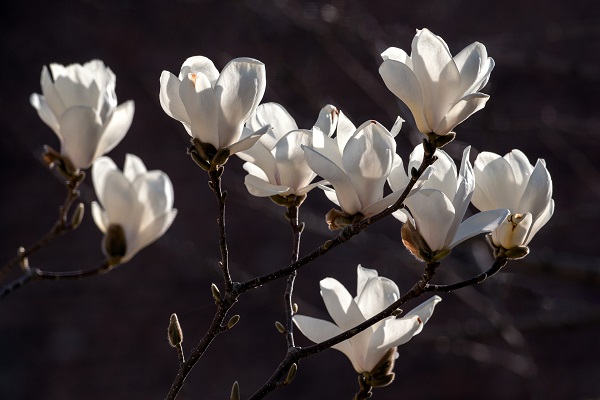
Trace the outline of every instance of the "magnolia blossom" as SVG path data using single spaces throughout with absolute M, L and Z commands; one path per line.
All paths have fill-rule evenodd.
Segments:
M 334 278 L 323 279 L 320 283 L 322 297 L 328 311 L 335 323 L 301 315 L 294 315 L 293 321 L 303 334 L 313 342 L 320 343 L 351 329 L 382 311 L 400 298 L 399 288 L 392 280 L 379 276 L 376 270 L 364 268 L 359 265 L 357 271 L 357 295 L 353 298 L 344 286 Z M 357 373 L 371 372 L 389 349 L 403 344 L 422 331 L 424 325 L 432 315 L 435 305 L 442 300 L 439 296 L 434 296 L 399 318 L 392 316 L 380 321 L 349 339 L 332 347 L 347 355 Z
M 40 117 L 58 136 L 61 146 L 61 155 L 69 160 L 74 169 L 84 169 L 90 167 L 94 160 L 113 149 L 124 137 L 132 122 L 134 111 L 134 102 L 130 100 L 118 106 L 115 92 L 116 76 L 101 60 L 93 60 L 83 65 L 73 64 L 66 66 L 51 63 L 49 69 L 44 66 L 41 75 L 42 95 L 32 94 L 29 101 L 37 111 Z
M 352 123 L 344 114 L 340 111 L 337 127 L 337 134 L 335 140 L 318 131 L 313 132 L 313 146 L 303 146 L 308 164 L 314 172 L 328 181 L 334 189 L 323 187 L 328 198 L 340 206 L 345 213 L 351 216 L 359 213 L 366 217 L 376 214 L 393 204 L 399 197 L 401 193 L 394 193 L 384 198 L 383 193 L 384 185 L 391 169 L 396 147 L 394 136 L 399 132 L 402 120 L 398 119 L 391 132 L 376 121 L 367 121 L 357 128 Z
M 139 251 L 163 235 L 173 222 L 177 212 L 173 207 L 174 196 L 172 184 L 168 176 L 160 170 L 148 171 L 142 161 L 135 155 L 127 154 L 123 171 L 118 170 L 114 162 L 108 157 L 102 157 L 95 162 L 92 169 L 92 179 L 99 202 L 92 202 L 92 214 L 95 222 L 99 229 L 108 236 L 116 235 L 105 239 L 105 251 L 108 257 L 115 258 L 121 257 L 120 262 L 126 262 Z M 123 250 L 122 254 L 111 254 L 111 250 L 107 248 L 106 241 L 124 240 L 124 243 L 116 243 Z
M 160 78 L 160 103 L 166 114 L 182 123 L 188 133 L 194 138 L 203 143 L 212 145 L 216 150 L 228 148 L 231 154 L 251 148 L 261 136 L 248 134 L 242 139 L 243 128 L 246 121 L 256 109 L 265 92 L 266 80 L 265 66 L 262 62 L 249 58 L 237 58 L 229 62 L 220 73 L 210 59 L 201 56 L 189 57 L 183 64 L 178 77 L 167 71 L 163 71 Z
M 246 187 L 251 194 L 262 197 L 278 195 L 283 196 L 293 195 L 302 196 L 322 182 L 311 183 L 316 176 L 307 163 L 301 146 L 312 144 L 313 130 L 319 130 L 327 136 L 331 136 L 337 124 L 338 112 L 336 108 L 330 105 L 323 107 L 312 131 L 299 129 L 295 121 L 283 107 L 276 103 L 265 103 L 258 107 L 255 114 L 248 120 L 247 125 L 250 131 L 257 131 L 266 126 L 271 127 L 253 147 L 237 154 L 241 158 L 246 161 L 243 167 L 248 173 L 245 178 Z
M 497 154 L 489 152 L 483 152 L 479 154 L 475 162 L 474 169 L 476 184 L 472 202 L 480 210 L 486 210 L 502 207 L 508 208 L 512 214 L 492 233 L 492 240 L 495 245 L 507 249 L 523 245 L 528 245 L 535 234 L 546 224 L 553 214 L 554 210 L 554 202 L 552 198 L 552 180 L 543 159 L 538 159 L 535 167 L 531 165 L 525 154 L 518 150 L 513 150 L 503 157 Z
M 474 191 L 475 183 L 472 166 L 469 161 L 470 146 L 464 150 L 460 171 L 457 176 L 455 164 L 448 154 L 439 149 L 435 151 L 438 159 L 433 165 L 434 171 L 419 191 L 405 201 L 409 212 L 394 215 L 403 222 L 407 221 L 419 234 L 425 241 L 426 248 L 417 249 L 429 253 L 433 253 L 449 250 L 465 240 L 484 232 L 490 232 L 498 226 L 506 217 L 510 213 L 505 209 L 495 209 L 478 213 L 462 221 L 467 209 Z M 423 148 L 418 146 L 413 152 L 409 165 L 419 163 L 423 156 Z M 408 238 L 403 238 L 410 250 L 414 252 L 406 241 Z
M 486 85 L 494 65 L 493 59 L 488 57 L 485 46 L 477 42 L 471 44 L 453 57 L 443 39 L 427 30 L 418 30 L 412 42 L 412 49 L 409 57 L 405 51 L 392 46 L 382 53 L 383 62 L 380 67 L 379 71 L 388 89 L 407 105 L 413 115 L 418 129 L 424 134 L 433 133 L 440 135 L 447 135 L 460 123 L 471 115 L 485 106 L 489 96 L 478 91 Z

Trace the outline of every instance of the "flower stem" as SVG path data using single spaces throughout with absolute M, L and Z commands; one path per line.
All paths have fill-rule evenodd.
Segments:
M 229 270 L 228 261 L 228 251 L 226 238 L 225 219 L 225 201 L 227 196 L 227 192 L 222 190 L 221 183 L 221 176 L 224 170 L 222 166 L 217 169 L 208 171 L 209 177 L 209 186 L 213 191 L 217 200 L 219 209 L 218 223 L 219 229 L 219 244 L 221 256 L 221 260 L 219 264 L 222 270 L 225 287 L 226 292 L 231 292 L 233 284 Z
M 461 288 L 474 285 L 481 283 L 498 272 L 506 265 L 508 260 L 505 258 L 498 258 L 488 270 L 470 279 L 460 282 L 454 284 L 442 285 L 437 285 L 427 284 L 424 291 L 431 292 L 436 292 L 440 291 L 443 292 L 448 293 Z
M 4 286 L 0 291 L 0 299 L 8 295 L 17 289 L 32 281 L 41 280 L 79 280 L 85 278 L 104 274 L 109 272 L 120 264 L 116 264 L 106 261 L 99 265 L 88 269 L 73 271 L 59 272 L 43 271 L 37 268 L 27 268 L 27 269 L 24 275 Z
M 298 271 L 293 271 L 288 275 L 287 284 L 284 297 L 286 316 L 286 334 L 285 332 L 288 348 L 294 348 L 293 323 L 294 308 L 292 299 L 295 279 Z M 302 231 L 299 222 L 299 207 L 295 205 L 287 207 L 287 216 L 289 219 L 293 235 L 293 242 L 291 262 L 293 263 L 299 260 L 299 250 Z

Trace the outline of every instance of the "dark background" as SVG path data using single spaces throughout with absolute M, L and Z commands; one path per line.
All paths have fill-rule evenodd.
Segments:
M 492 95 L 486 107 L 457 128 L 458 139 L 448 147 L 449 154 L 460 157 L 463 146 L 503 154 L 518 147 L 531 159 L 545 158 L 554 182 L 555 215 L 531 243 L 531 253 L 525 260 L 510 263 L 501 274 L 479 286 L 446 295 L 423 333 L 399 349 L 395 383 L 374 393 L 377 399 L 597 399 L 600 395 L 600 313 L 598 239 L 600 184 L 599 144 L 600 18 L 596 1 L 383 1 L 333 0 L 329 2 L 250 0 L 243 2 L 193 1 L 37 1 L 4 3 L 1 14 L 0 137 L 0 258 L 10 260 L 19 246 L 32 244 L 52 226 L 65 193 L 60 180 L 39 161 L 43 144 L 58 148 L 58 140 L 29 104 L 28 95 L 40 92 L 39 79 L 42 66 L 54 62 L 66 64 L 100 58 L 116 73 L 118 102 L 135 99 L 136 115 L 128 135 L 110 155 L 121 167 L 126 153 L 138 154 L 150 169 L 163 169 L 173 180 L 178 218 L 164 237 L 110 274 L 78 282 L 41 282 L 24 287 L 0 301 L 0 399 L 163 399 L 177 371 L 177 356 L 165 340 L 169 316 L 177 311 L 184 330 L 186 353 L 200 340 L 215 311 L 209 284 L 222 282 L 217 263 L 216 205 L 204 174 L 185 154 L 189 138 L 180 124 L 163 113 L 158 101 L 160 71 L 178 72 L 183 60 L 192 55 L 207 55 L 220 70 L 232 57 L 254 57 L 266 63 L 268 84 L 264 100 L 282 103 L 304 128 L 310 128 L 323 104 L 333 103 L 358 124 L 374 118 L 390 128 L 398 113 L 408 120 L 397 139 L 399 153 L 405 159 L 421 137 L 413 128 L 412 118 L 384 85 L 377 72 L 380 52 L 393 45 L 408 50 L 416 29 L 426 27 L 444 38 L 454 54 L 475 40 L 484 43 L 497 65 L 484 92 Z M 234 330 L 218 337 L 187 380 L 180 399 L 228 399 L 231 384 L 238 379 L 243 397 L 251 395 L 269 376 L 285 353 L 285 339 L 274 329 L 274 320 L 283 320 L 283 281 L 247 293 L 232 311 L 242 316 Z M 294 298 L 303 314 L 329 319 L 318 292 L 319 279 L 335 276 L 354 294 L 357 262 L 393 279 L 406 292 L 419 277 L 422 266 L 403 249 L 396 220 L 383 221 L 300 271 Z M 268 200 L 252 197 L 245 190 L 240 160 L 232 159 L 227 165 L 223 183 L 228 192 L 228 235 L 233 279 L 244 280 L 288 264 L 292 236 L 281 209 Z M 351 399 L 358 386 L 350 362 L 338 351 L 330 350 L 302 361 L 294 384 L 270 395 L 275 399 Z M 79 231 L 61 238 L 31 258 L 32 266 L 58 271 L 90 267 L 102 261 L 101 236 L 88 212 Z M 480 237 L 457 248 L 441 268 L 435 282 L 450 282 L 474 275 L 492 264 L 487 246 Z M 307 225 L 301 250 L 304 254 L 332 236 L 322 218 L 332 206 L 318 190 L 311 193 L 300 214 Z M 81 189 L 85 205 L 96 198 L 89 178 Z M 310 343 L 298 333 L 299 344 Z

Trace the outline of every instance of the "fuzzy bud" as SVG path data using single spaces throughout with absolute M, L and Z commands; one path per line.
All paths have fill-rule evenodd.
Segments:
M 107 257 L 113 261 L 118 262 L 126 253 L 127 249 L 127 245 L 124 231 L 121 225 L 117 224 L 111 224 L 108 228 L 105 234 L 103 245 L 104 251 Z
M 168 337 L 169 343 L 172 347 L 176 347 L 182 344 L 183 338 L 183 333 L 176 314 L 174 313 L 170 316 L 170 321 L 168 329 Z

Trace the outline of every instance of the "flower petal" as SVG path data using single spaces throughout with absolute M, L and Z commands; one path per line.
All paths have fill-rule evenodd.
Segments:
M 308 164 L 315 173 L 330 182 L 336 192 L 337 198 L 343 210 L 347 213 L 351 215 L 355 214 L 361 211 L 362 207 L 358 196 L 350 178 L 340 167 L 320 153 L 307 146 L 302 146 L 305 152 L 305 156 Z
M 171 117 L 187 124 L 187 125 L 191 125 L 191 120 L 180 97 L 180 89 L 181 81 L 173 74 L 167 71 L 163 71 L 160 77 L 160 88 L 159 97 L 160 103 L 165 113 Z
M 204 143 L 209 143 L 219 150 L 218 115 L 218 99 L 208 79 L 205 75 L 199 73 L 197 74 L 190 74 L 183 78 L 179 90 L 179 95 L 187 113 L 190 119 L 192 136 Z
M 98 143 L 94 157 L 98 157 L 107 153 L 119 144 L 130 128 L 134 114 L 134 102 L 130 100 L 114 108 L 104 125 L 104 129 Z
M 335 323 L 344 331 L 350 329 L 359 324 L 365 321 L 363 314 L 346 288 L 338 281 L 332 278 L 326 278 L 320 281 L 321 295 L 328 311 Z
M 446 248 L 451 249 L 457 245 L 470 238 L 483 233 L 487 233 L 492 231 L 502 223 L 510 213 L 509 210 L 503 209 L 499 209 L 495 210 L 492 210 L 480 212 L 470 217 L 464 221 L 462 223 L 459 227 L 451 242 Z
M 423 95 L 421 85 L 412 68 L 404 63 L 392 59 L 388 59 L 383 62 L 379 68 L 379 72 L 387 88 L 409 108 L 415 120 L 417 127 L 421 132 L 426 133 L 431 132 L 433 128 L 428 125 L 423 112 Z
M 529 179 L 516 211 L 521 213 L 530 212 L 534 220 L 537 220 L 542 213 L 547 207 L 552 196 L 552 180 L 543 160 L 538 160 L 534 169 Z
M 127 252 L 122 261 L 125 262 L 129 260 L 138 252 L 142 249 L 155 241 L 162 236 L 171 225 L 177 214 L 177 210 L 173 209 L 167 213 L 159 216 L 144 228 L 138 232 L 131 244 L 128 243 Z
M 98 202 L 92 201 L 91 204 L 91 211 L 94 221 L 101 232 L 106 233 L 109 225 L 108 217 L 105 212 L 101 207 Z
M 218 71 L 211 60 L 206 57 L 202 56 L 193 56 L 186 59 L 182 66 L 180 71 L 179 80 L 183 80 L 183 78 L 187 76 L 191 73 L 196 74 L 201 74 L 205 75 L 213 87 L 215 84 L 219 76 L 219 72 Z
M 264 94 L 266 81 L 264 64 L 257 60 L 248 58 L 239 58 L 231 61 L 224 68 L 215 85 L 215 92 L 218 98 L 219 110 L 219 123 L 218 127 L 219 143 L 218 148 L 227 147 L 236 142 L 241 135 L 242 127 L 246 121 L 255 110 Z
M 147 170 L 142 160 L 137 156 L 133 154 L 128 153 L 126 156 L 123 171 L 124 175 L 129 182 L 134 182 L 137 176 L 147 173 Z
M 474 93 L 467 95 L 454 104 L 442 117 L 439 121 L 439 123 L 433 131 L 439 135 L 445 135 L 452 131 L 455 127 L 470 116 L 484 107 L 490 96 L 482 93 Z
M 407 199 L 406 203 L 416 223 L 416 228 L 426 241 L 432 251 L 440 250 L 444 249 L 448 232 L 454 220 L 455 212 L 452 204 L 445 194 L 440 191 L 433 189 L 422 189 Z
M 275 140 L 273 144 L 289 132 L 298 129 L 296 122 L 284 107 L 277 103 L 265 103 L 258 106 L 255 112 L 248 121 L 247 124 L 249 128 L 255 131 L 266 125 L 270 125 L 272 130 L 273 137 Z M 268 146 L 269 150 L 272 149 L 272 146 Z
M 62 139 L 61 145 L 61 153 L 69 158 L 75 168 L 85 169 L 91 166 L 94 160 L 98 145 L 101 138 L 103 129 L 102 122 L 97 112 L 89 107 L 81 106 L 75 106 L 66 110 L 59 119 Z
M 244 182 L 249 193 L 255 196 L 260 197 L 267 197 L 275 195 L 287 195 L 291 190 L 290 186 L 275 185 L 265 181 L 254 175 L 247 174 L 245 178 Z

